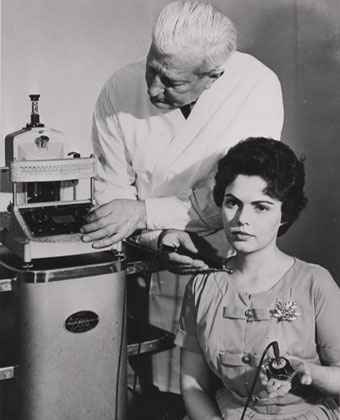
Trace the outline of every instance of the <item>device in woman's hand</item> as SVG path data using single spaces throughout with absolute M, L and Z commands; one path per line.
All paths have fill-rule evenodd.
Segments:
M 274 357 L 270 359 L 267 363 L 265 367 L 266 374 L 269 379 L 273 378 L 283 380 L 291 381 L 295 374 L 295 372 L 290 363 L 288 359 L 280 356 L 278 344 L 277 342 L 273 342 L 273 347 Z
M 279 359 L 273 358 L 271 359 L 266 367 L 266 372 L 268 379 L 275 378 L 275 379 L 286 380 L 291 381 L 294 376 L 295 372 L 287 358 L 281 357 L 277 358 Z

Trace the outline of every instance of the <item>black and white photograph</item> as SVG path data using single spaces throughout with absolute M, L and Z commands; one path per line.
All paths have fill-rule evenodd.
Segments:
M 340 420 L 340 0 L 0 0 L 1 97 L 0 140 L 0 420 Z

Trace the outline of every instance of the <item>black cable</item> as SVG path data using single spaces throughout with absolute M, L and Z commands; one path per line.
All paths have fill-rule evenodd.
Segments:
M 143 337 L 146 327 L 145 323 L 143 322 L 139 333 L 139 337 L 137 351 L 132 357 L 137 356 L 141 354 L 142 343 Z M 130 388 L 132 392 L 132 404 L 133 408 L 136 401 L 136 396 L 137 378 L 138 376 L 135 369 L 134 370 L 134 374 L 132 388 L 130 386 Z M 144 279 L 146 284 L 145 291 L 146 295 L 149 296 L 151 280 L 152 272 L 147 272 L 147 277 L 146 275 Z
M 270 347 L 275 345 L 278 342 L 274 341 L 270 343 L 269 343 L 265 349 L 262 355 L 258 366 L 255 375 L 250 392 L 246 401 L 240 420 L 243 420 L 245 415 L 254 391 L 257 381 L 264 359 Z
M 119 351 L 118 360 L 117 375 L 116 380 L 115 413 L 115 420 L 119 420 L 118 417 L 118 402 L 120 387 L 120 376 L 122 360 L 123 351 L 123 347 L 125 334 L 124 334 L 126 318 L 126 308 L 127 284 L 126 273 L 125 275 L 124 287 L 123 302 L 123 310 L 121 328 L 121 337 Z

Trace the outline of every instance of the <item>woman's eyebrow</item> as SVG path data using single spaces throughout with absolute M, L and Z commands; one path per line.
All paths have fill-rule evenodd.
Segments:
M 262 200 L 258 200 L 252 201 L 252 204 L 267 204 L 272 205 L 276 204 L 274 202 L 269 200 L 264 199 Z
M 250 203 L 254 204 L 265 204 L 274 205 L 275 203 L 269 199 L 262 199 L 258 200 L 255 200 Z M 240 199 L 233 194 L 232 193 L 228 193 L 223 196 L 226 198 L 232 198 L 237 201 L 241 201 Z
M 229 198 L 239 203 L 243 202 L 237 197 L 233 194 L 232 193 L 228 193 L 224 195 L 224 199 L 227 198 Z

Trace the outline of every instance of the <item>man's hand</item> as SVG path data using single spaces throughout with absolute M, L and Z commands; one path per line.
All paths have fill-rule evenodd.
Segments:
M 114 244 L 130 236 L 138 229 L 142 229 L 146 228 L 146 213 L 144 201 L 140 201 L 125 199 L 115 199 L 94 209 L 85 218 L 85 223 L 80 230 L 85 235 L 81 238 L 85 242 L 93 242 L 93 248 L 103 248 Z
M 202 271 L 207 270 L 209 267 L 198 257 L 195 259 L 185 255 L 180 254 L 176 252 L 171 252 L 163 251 L 162 256 L 163 260 L 168 270 L 177 274 L 193 274 Z M 177 248 L 181 247 L 194 254 L 199 253 L 189 233 L 184 231 L 176 230 L 167 230 L 162 232 L 158 240 L 158 245 L 161 250 L 163 245 Z

